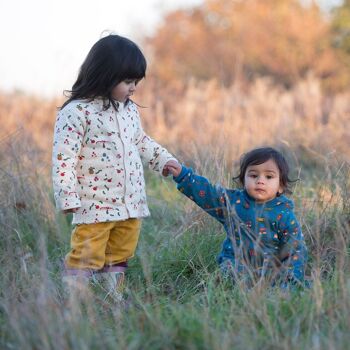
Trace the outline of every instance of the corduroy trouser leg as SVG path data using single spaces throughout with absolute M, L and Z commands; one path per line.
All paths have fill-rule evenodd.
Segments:
M 94 272 L 104 268 L 106 266 L 111 266 L 126 262 L 129 258 L 133 257 L 137 244 L 141 227 L 141 220 L 133 218 L 121 221 L 87 224 L 81 224 L 76 226 L 72 233 L 71 240 L 71 249 L 65 259 L 65 266 L 68 273 L 74 273 L 76 269 L 78 274 L 82 270 L 86 270 Z

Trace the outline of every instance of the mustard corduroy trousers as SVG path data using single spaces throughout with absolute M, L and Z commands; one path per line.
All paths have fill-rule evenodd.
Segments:
M 133 218 L 122 221 L 109 222 L 86 224 L 80 224 L 76 226 L 71 235 L 71 251 L 66 255 L 65 262 L 66 269 L 82 269 L 98 271 L 106 266 L 111 266 L 125 262 L 134 255 L 138 241 L 141 227 L 141 220 Z

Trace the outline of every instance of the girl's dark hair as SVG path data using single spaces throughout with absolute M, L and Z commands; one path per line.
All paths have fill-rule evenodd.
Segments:
M 289 167 L 287 162 L 283 155 L 278 151 L 270 147 L 264 147 L 260 148 L 254 149 L 247 153 L 243 154 L 240 160 L 240 168 L 238 176 L 234 177 L 234 180 L 239 180 L 242 186 L 244 185 L 245 174 L 248 166 L 261 164 L 271 159 L 275 162 L 279 170 L 280 176 L 280 184 L 283 188 L 285 193 L 291 193 L 289 186 L 294 180 L 289 179 Z
M 61 109 L 73 100 L 82 99 L 92 100 L 97 97 L 102 97 L 104 101 L 104 108 L 107 109 L 112 105 L 117 111 L 117 104 L 113 99 L 111 94 L 114 87 L 121 82 L 128 79 L 135 79 L 139 80 L 145 77 L 147 65 L 145 58 L 139 47 L 132 41 L 124 37 L 116 35 L 108 35 L 95 43 L 90 50 L 81 67 L 76 81 L 73 85 L 71 90 L 66 90 L 65 93 L 68 93 L 69 99 L 62 105 Z

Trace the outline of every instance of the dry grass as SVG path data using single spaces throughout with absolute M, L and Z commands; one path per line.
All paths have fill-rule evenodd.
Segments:
M 258 145 L 283 143 L 294 149 L 300 147 L 312 157 L 324 158 L 329 154 L 336 155 L 349 162 L 350 156 L 350 132 L 348 127 L 350 120 L 350 92 L 331 96 L 325 95 L 321 90 L 320 81 L 310 76 L 307 80 L 301 81 L 294 88 L 287 90 L 271 84 L 268 79 L 260 79 L 248 86 L 240 86 L 239 82 L 228 88 L 221 87 L 215 80 L 207 82 L 190 81 L 187 85 L 179 83 L 174 87 L 160 88 L 151 78 L 143 82 L 135 98 L 136 102 L 148 108 L 140 108 L 145 131 L 161 143 L 168 146 L 172 151 L 185 159 L 193 156 L 193 145 L 208 146 L 220 145 L 226 149 L 227 160 L 236 159 L 241 153 Z M 39 148 L 45 151 L 49 160 L 52 139 L 52 133 L 56 110 L 63 100 L 58 99 L 47 101 L 32 97 L 13 94 L 8 95 L 2 94 L 0 98 L 0 117 L 3 136 L 22 128 L 29 132 Z
M 111 305 L 101 305 L 93 294 L 69 304 L 63 296 L 60 275 L 61 260 L 68 248 L 70 227 L 65 219 L 55 213 L 49 187 L 41 170 L 40 154 L 30 142 L 26 143 L 22 134 L 20 138 L 2 141 L 0 168 L 3 174 L 0 183 L 1 198 L 0 215 L 1 239 L 0 308 L 0 347 L 4 349 L 116 349 L 233 349 L 343 349 L 348 343 L 349 313 L 345 312 L 350 306 L 349 225 L 349 168 L 347 164 L 328 161 L 321 169 L 324 175 L 316 181 L 299 183 L 294 195 L 310 254 L 308 271 L 315 283 L 310 290 L 287 295 L 280 292 L 257 288 L 249 292 L 239 286 L 234 288 L 229 283 L 217 282 L 218 273 L 215 258 L 223 238 L 220 226 L 176 192 L 171 182 L 161 182 L 153 176 L 148 178 L 148 193 L 153 217 L 144 221 L 143 231 L 136 256 L 131 263 L 128 275 L 128 285 L 134 305 L 126 312 Z M 201 167 L 201 172 L 213 180 L 228 184 L 229 180 L 223 149 L 193 150 L 195 164 Z M 313 176 L 312 168 L 308 175 Z M 207 157 L 209 152 L 214 158 Z
M 288 153 L 302 181 L 297 183 L 294 191 L 297 213 L 305 234 L 310 255 L 308 273 L 315 282 L 310 290 L 290 295 L 259 289 L 249 292 L 218 281 L 215 258 L 223 238 L 220 226 L 176 192 L 173 183 L 148 176 L 148 195 L 153 217 L 145 220 L 137 254 L 130 267 L 128 281 L 131 295 L 137 306 L 124 313 L 112 307 L 102 307 L 93 299 L 68 305 L 62 295 L 60 276 L 61 259 L 68 250 L 70 228 L 69 221 L 55 212 L 51 193 L 49 160 L 56 101 L 39 102 L 27 96 L 2 95 L 0 109 L 3 135 L 0 139 L 0 230 L 2 238 L 0 244 L 0 347 L 6 349 L 116 349 L 181 349 L 185 348 L 216 349 L 343 349 L 349 345 L 350 271 L 350 222 L 349 130 L 344 126 L 349 124 L 350 100 L 348 94 L 338 95 L 329 100 L 322 94 L 317 80 L 310 78 L 289 91 L 272 86 L 265 80 L 256 81 L 249 89 L 235 86 L 225 90 L 215 82 L 202 83 L 192 82 L 186 88 L 182 86 L 174 93 L 158 92 L 149 80 L 137 96 L 137 101 L 150 107 L 142 110 L 145 129 L 155 138 L 195 166 L 198 171 L 215 182 L 231 185 L 232 163 L 241 152 L 261 144 L 281 145 Z M 18 131 L 18 121 L 24 128 Z

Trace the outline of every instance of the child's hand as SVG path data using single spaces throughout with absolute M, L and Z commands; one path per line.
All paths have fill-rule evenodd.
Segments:
M 171 160 L 165 164 L 162 174 L 164 175 L 162 176 L 168 176 L 170 172 L 174 177 L 176 177 L 181 173 L 182 167 L 179 163 L 173 160 Z

